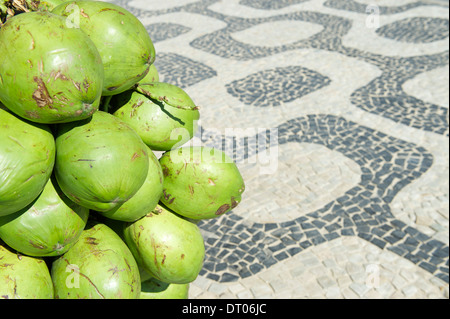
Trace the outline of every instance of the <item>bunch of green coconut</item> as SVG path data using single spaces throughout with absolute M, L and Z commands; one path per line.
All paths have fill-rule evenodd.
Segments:
M 195 280 L 202 269 L 205 253 L 204 240 L 197 224 L 198 220 L 215 218 L 228 212 L 239 204 L 245 188 L 243 179 L 235 163 L 221 150 L 188 144 L 198 129 L 199 109 L 185 91 L 169 83 L 160 82 L 154 63 L 155 49 L 146 29 L 132 13 L 117 5 L 99 1 L 50 1 L 0 0 L 1 19 L 0 38 L 0 298 L 112 298 L 131 299 L 188 298 L 189 284 Z

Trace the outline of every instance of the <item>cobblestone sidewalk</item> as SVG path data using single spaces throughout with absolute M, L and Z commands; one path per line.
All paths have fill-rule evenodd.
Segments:
M 207 251 L 204 269 L 191 287 L 190 298 L 448 298 L 449 268 L 449 70 L 449 38 L 448 1 L 437 0 L 134 0 L 112 1 L 130 10 L 143 22 L 153 39 L 157 53 L 156 65 L 163 81 L 179 85 L 201 106 L 202 128 L 194 142 L 225 149 L 234 158 L 242 172 L 247 188 L 243 202 L 231 213 L 215 220 L 201 222 L 199 226 L 204 234 Z

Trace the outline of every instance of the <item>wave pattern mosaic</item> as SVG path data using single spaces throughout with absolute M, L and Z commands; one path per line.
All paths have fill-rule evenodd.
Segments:
M 365 0 L 299 0 L 295 1 L 209 0 L 158 1 L 154 0 L 112 1 L 127 8 L 143 22 L 154 40 L 157 53 L 156 65 L 163 80 L 183 87 L 200 104 L 203 124 L 194 141 L 226 150 L 242 170 L 247 186 L 246 196 L 236 210 L 217 219 L 199 222 L 207 248 L 204 268 L 191 290 L 192 297 L 260 298 L 291 298 L 320 297 L 335 298 L 448 297 L 449 269 L 449 193 L 448 189 L 449 155 L 449 103 L 448 86 L 449 42 L 448 1 L 434 0 L 369 1 Z M 368 285 L 371 266 L 377 267 L 378 285 Z

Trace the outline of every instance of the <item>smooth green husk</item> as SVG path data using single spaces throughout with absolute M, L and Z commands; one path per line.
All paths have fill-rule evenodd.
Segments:
M 127 246 L 118 235 L 105 224 L 92 222 L 88 224 L 75 245 L 65 254 L 52 263 L 51 273 L 53 284 L 55 288 L 55 298 L 64 299 L 139 299 L 141 290 L 141 281 L 138 267 L 134 258 Z
M 136 194 L 123 204 L 109 211 L 101 213 L 102 215 L 111 219 L 128 222 L 132 222 L 137 220 L 153 210 L 157 205 L 162 194 L 163 188 L 163 175 L 161 167 L 158 160 L 152 151 L 147 148 L 147 151 L 149 159 L 149 168 L 147 176 L 143 184 Z
M 158 205 L 153 212 L 135 222 L 126 225 L 123 232 L 124 239 L 134 256 L 139 266 L 155 278 L 165 283 L 184 284 L 193 282 L 197 277 L 202 267 L 205 254 L 205 248 L 203 238 L 197 225 L 190 222 L 159 205 Z
M 160 80 L 159 73 L 155 65 L 156 64 L 152 64 L 149 69 L 149 71 L 147 75 L 141 80 L 138 82 L 141 84 L 152 83 L 159 82 Z
M 115 4 L 99 1 L 71 1 L 62 4 L 53 9 L 52 13 L 61 15 L 70 19 L 70 23 L 84 31 L 91 39 L 95 44 L 99 51 L 103 62 L 105 73 L 105 78 L 102 95 L 106 96 L 118 94 L 127 90 L 144 78 L 148 72 L 155 59 L 155 51 L 153 43 L 147 31 L 141 22 L 132 14 L 127 10 Z
M 5 216 L 9 214 L 14 213 L 24 208 L 37 198 L 45 186 L 53 170 L 55 159 L 55 142 L 49 127 L 45 125 L 34 123 L 24 120 L 4 109 L 0 106 L 0 216 Z
M 0 299 L 53 299 L 54 293 L 51 276 L 48 268 L 44 260 L 40 258 L 30 257 L 19 254 L 10 249 L 9 247 L 0 241 Z
M 140 138 L 131 128 L 115 116 L 98 110 L 90 119 L 73 123 L 59 125 L 56 136 L 56 143 L 57 153 L 55 167 L 55 175 L 59 185 L 67 197 L 78 204 L 100 212 L 109 211 L 122 204 L 136 194 L 143 184 L 148 173 L 149 162 L 147 148 Z
M 188 299 L 189 293 L 190 284 L 170 284 L 162 282 L 155 278 L 150 279 L 146 280 L 141 283 L 141 292 L 140 299 Z
M 193 138 L 198 129 L 198 121 L 200 117 L 200 113 L 192 100 L 184 90 L 172 84 L 161 82 L 153 83 L 141 83 L 138 88 L 123 93 L 115 96 L 111 99 L 110 104 L 112 108 L 111 112 L 128 124 L 139 134 L 142 139 L 152 150 L 161 151 L 166 151 L 183 145 Z
M 12 248 L 22 253 L 30 256 L 39 257 L 59 256 L 68 251 L 78 239 L 86 225 L 89 214 L 89 210 L 70 201 L 60 190 L 54 178 L 50 178 L 41 194 L 32 204 L 19 212 L 0 217 L 0 238 L 4 241 Z
M 99 107 L 104 77 L 102 60 L 96 47 L 86 34 L 79 29 L 67 27 L 65 18 L 46 12 L 29 12 L 14 16 L 8 20 L 0 30 L 0 99 L 7 108 L 22 117 L 34 122 L 49 124 L 72 122 L 90 117 Z
M 164 188 L 161 202 L 176 213 L 195 220 L 216 218 L 235 208 L 240 202 L 245 189 L 245 183 L 235 163 L 223 152 L 214 148 L 202 147 L 183 147 L 165 153 L 159 160 L 164 173 Z

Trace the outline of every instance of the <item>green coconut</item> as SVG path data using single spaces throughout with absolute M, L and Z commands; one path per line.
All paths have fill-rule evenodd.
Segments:
M 90 119 L 76 122 L 63 124 L 58 126 L 56 141 L 56 147 L 57 151 L 55 167 L 55 175 L 61 189 L 69 199 L 82 206 L 101 212 L 109 211 L 122 204 L 136 194 L 143 184 L 148 173 L 149 163 L 147 148 L 137 134 L 127 125 L 118 118 L 99 110 Z
M 163 188 L 163 176 L 161 167 L 158 160 L 154 154 L 150 149 L 147 149 L 149 160 L 149 167 L 146 179 L 141 187 L 136 194 L 123 204 L 113 209 L 113 210 L 101 213 L 103 216 L 120 221 L 131 222 L 135 221 L 153 210 L 157 205 L 162 194 Z
M 203 239 L 198 226 L 171 212 L 162 206 L 158 205 L 153 212 L 140 219 L 133 223 L 129 223 L 125 228 L 123 232 L 125 241 L 133 254 L 139 266 L 145 271 L 155 278 L 165 283 L 182 284 L 192 283 L 197 277 L 202 268 L 205 254 L 205 248 Z
M 107 226 L 100 223 L 93 223 L 84 230 L 76 244 L 66 253 L 52 263 L 51 274 L 55 291 L 55 298 L 64 299 L 140 299 L 141 284 L 138 266 L 127 246 L 116 233 Z
M 98 110 L 101 96 L 104 76 L 102 61 L 96 47 L 86 34 L 79 29 L 67 27 L 65 18 L 48 12 L 29 12 L 17 15 L 9 19 L 0 30 L 0 99 L 7 108 L 22 117 L 31 121 L 41 123 L 62 123 L 80 120 L 89 117 Z
M 155 278 L 151 278 L 141 283 L 141 292 L 140 299 L 172 299 L 170 300 L 179 299 L 188 299 L 189 295 L 189 284 L 173 284 L 165 283 Z
M 27 121 L 22 119 L 2 108 L 0 102 L 0 216 L 4 216 L 18 211 L 24 208 L 37 198 L 44 188 L 53 170 L 55 159 L 55 142 L 52 134 L 48 126 Z
M 155 65 L 156 64 L 152 64 L 149 69 L 149 71 L 147 75 L 141 80 L 138 82 L 141 84 L 159 82 L 160 78 L 159 77 L 159 73 Z
M 164 175 L 164 187 L 161 202 L 178 214 L 195 220 L 215 218 L 224 214 L 238 206 L 245 190 L 245 183 L 236 164 L 223 152 L 214 148 L 202 147 L 184 147 L 167 152 L 159 159 Z
M 155 59 L 155 50 L 151 39 L 143 24 L 131 13 L 125 9 L 117 5 L 100 1 L 70 1 L 58 6 L 52 10 L 52 13 L 58 14 L 69 18 L 70 23 L 84 31 L 90 37 L 97 47 L 102 58 L 105 74 L 105 80 L 103 84 L 103 96 L 115 95 L 127 90 L 144 78 L 148 72 Z
M 19 252 L 30 256 L 39 257 L 58 256 L 63 254 L 69 250 L 78 239 L 86 225 L 89 214 L 89 210 L 70 201 L 60 190 L 54 178 L 51 178 L 38 198 L 29 206 L 19 212 L 0 217 L 0 238 L 12 248 Z
M 53 299 L 54 293 L 52 281 L 49 270 L 44 260 L 38 258 L 21 255 L 13 251 L 6 245 L 0 241 L 0 299 Z
M 200 117 L 199 111 L 192 100 L 184 90 L 172 84 L 161 82 L 154 83 L 140 83 L 138 88 L 115 96 L 111 99 L 110 104 L 112 108 L 112 113 L 117 117 L 121 119 L 132 127 L 152 150 L 161 151 L 166 151 L 176 147 L 181 146 L 193 138 L 198 129 L 198 121 Z

